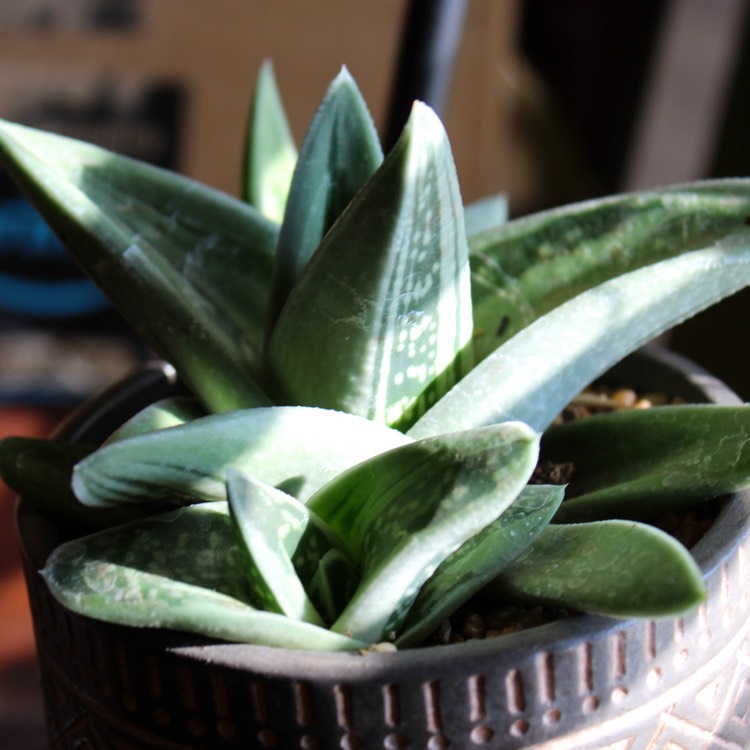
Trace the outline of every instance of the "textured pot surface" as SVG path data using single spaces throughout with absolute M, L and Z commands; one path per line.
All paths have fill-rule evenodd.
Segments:
M 129 750 L 133 748 L 299 748 L 303 750 L 371 748 L 513 748 L 643 750 L 739 749 L 748 746 L 750 701 L 750 540 L 750 492 L 729 498 L 715 523 L 693 551 L 706 576 L 710 598 L 697 612 L 679 620 L 621 621 L 582 615 L 497 639 L 390 654 L 322 654 L 200 641 L 193 637 L 112 626 L 72 614 L 54 601 L 37 572 L 59 538 L 47 520 L 21 502 L 18 517 L 47 705 L 51 747 Z M 655 354 L 635 356 L 611 375 L 611 381 L 670 392 L 691 399 L 735 403 L 739 400 L 706 374 L 659 350 Z M 129 383 L 124 392 L 65 428 L 70 436 L 101 439 L 130 412 L 176 387 L 172 379 L 157 368 Z

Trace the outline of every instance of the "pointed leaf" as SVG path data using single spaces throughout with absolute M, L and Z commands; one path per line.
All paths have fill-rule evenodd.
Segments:
M 107 438 L 105 445 L 116 441 L 150 432 L 184 424 L 207 415 L 195 398 L 181 396 L 164 399 L 149 405 L 132 417 Z
M 128 626 L 170 628 L 224 640 L 290 648 L 339 651 L 360 648 L 363 644 L 308 623 L 297 622 L 276 614 L 257 610 L 248 605 L 247 577 L 238 543 L 224 502 L 189 507 L 66 543 L 52 553 L 42 573 L 53 595 L 70 610 L 96 619 Z
M 441 562 L 462 544 L 497 518 L 521 492 L 536 463 L 538 437 L 523 424 L 508 423 L 470 432 L 447 435 L 415 443 L 380 454 L 339 475 L 311 498 L 309 505 L 346 544 L 353 560 L 362 566 L 361 584 L 332 629 L 369 642 L 392 640 L 420 588 Z
M 354 416 L 332 411 L 303 407 L 268 407 L 208 416 L 183 425 L 122 440 L 105 446 L 77 465 L 74 472 L 73 486 L 78 498 L 88 505 L 106 506 L 121 503 L 151 503 L 160 501 L 177 504 L 226 499 L 226 472 L 229 467 L 237 468 L 258 480 L 277 487 L 302 500 L 344 469 L 382 451 L 411 442 L 409 438 L 396 431 Z
M 750 179 L 708 181 L 576 203 L 512 221 L 471 237 L 473 302 L 475 323 L 475 353 L 479 361 L 526 325 L 568 299 L 613 277 L 657 261 L 712 244 L 720 238 L 742 229 L 750 212 Z
M 627 354 L 662 332 L 750 283 L 750 235 L 743 233 L 703 250 L 694 251 L 629 273 L 609 281 L 570 300 L 530 325 L 484 360 L 414 425 L 409 434 L 417 438 L 452 430 L 466 429 L 508 419 L 518 419 L 538 430 L 544 430 L 578 392 Z
M 443 562 L 423 587 L 409 612 L 397 642 L 398 647 L 419 645 L 448 617 L 480 590 L 528 547 L 543 530 L 562 501 L 564 490 L 563 486 L 529 485 L 500 517 L 464 544 Z
M 475 243 L 482 249 L 486 249 L 486 241 L 485 234 L 496 230 L 508 221 L 508 201 L 504 194 L 495 194 L 465 205 L 464 212 L 466 231 L 470 250 Z
M 358 577 L 356 569 L 348 555 L 337 548 L 330 548 L 321 558 L 307 588 L 311 598 L 322 615 L 326 624 L 332 624 L 337 620 L 356 589 L 358 582 Z
M 227 473 L 227 492 L 230 514 L 244 544 L 242 551 L 250 581 L 254 601 L 261 609 L 280 613 L 293 620 L 308 622 L 322 626 L 323 621 L 308 597 L 292 563 L 292 558 L 305 532 L 309 519 L 305 506 L 295 499 L 271 486 L 256 481 L 236 470 L 230 468 Z
M 377 169 L 383 158 L 378 136 L 366 105 L 351 75 L 344 67 L 329 88 L 315 115 L 302 144 L 293 177 L 279 239 L 274 270 L 269 332 L 273 326 L 288 296 L 323 237 L 354 196 Z
M 94 446 L 62 442 L 45 439 L 21 437 L 10 437 L 0 440 L 0 477 L 15 492 L 36 508 L 58 520 L 74 522 L 81 533 L 122 523 L 144 515 L 145 511 L 136 507 L 100 508 L 88 507 L 79 502 L 71 490 L 71 479 L 74 466 L 94 450 Z M 157 505 L 147 511 L 152 514 L 160 509 Z
M 259 72 L 249 122 L 245 161 L 245 173 L 243 183 L 243 198 L 268 218 L 278 223 L 282 221 L 297 156 L 297 152 L 282 103 L 270 61 L 264 61 Z
M 416 104 L 404 134 L 383 165 L 328 234 L 289 299 L 269 343 L 269 361 L 279 401 L 324 406 L 365 416 L 370 419 L 401 427 L 423 411 L 429 403 L 447 390 L 470 367 L 466 354 L 472 330 L 467 251 L 460 198 L 450 147 L 439 119 L 427 106 Z
M 664 617 L 681 615 L 698 605 L 705 597 L 705 587 L 700 570 L 688 551 L 668 535 L 650 526 L 629 521 L 611 520 L 587 524 L 549 525 L 524 554 L 508 566 L 485 590 L 487 594 L 502 600 L 564 607 L 591 613 L 622 617 Z
M 264 335 L 273 254 L 278 228 L 243 203 L 186 178 L 79 141 L 0 121 L 0 159 L 75 257 L 130 323 L 173 365 L 188 384 L 213 411 L 268 403 L 253 379 L 258 368 Z
M 646 520 L 742 489 L 750 485 L 750 406 L 715 406 L 706 404 L 660 407 L 599 415 L 551 429 L 543 439 L 543 459 L 554 462 L 573 462 L 574 470 L 566 500 L 555 517 L 555 522 L 563 523 L 615 518 Z

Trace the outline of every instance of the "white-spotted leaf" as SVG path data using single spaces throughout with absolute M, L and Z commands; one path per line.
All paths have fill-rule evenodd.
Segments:
M 417 422 L 408 433 L 417 439 L 451 430 L 467 429 L 510 419 L 520 420 L 539 430 L 544 430 L 577 393 L 626 355 L 664 331 L 723 298 L 750 284 L 750 233 L 744 232 L 706 249 L 693 251 L 620 276 L 581 294 L 551 311 L 522 330 L 484 360 Z
M 520 423 L 508 423 L 463 433 L 448 434 L 404 446 L 374 457 L 337 476 L 310 499 L 309 505 L 345 543 L 352 558 L 362 566 L 361 584 L 332 629 L 368 641 L 392 640 L 422 585 L 445 559 L 471 537 L 493 522 L 513 501 L 523 489 L 536 463 L 539 436 Z
M 419 645 L 449 616 L 494 578 L 535 540 L 548 523 L 563 499 L 564 487 L 549 485 L 528 485 L 506 511 L 496 520 L 474 537 L 470 539 L 444 561 L 424 585 L 410 610 L 397 640 L 399 647 Z
M 340 651 L 361 648 L 362 643 L 309 623 L 297 622 L 277 614 L 255 609 L 251 606 L 244 560 L 224 502 L 197 505 L 108 530 L 63 544 L 52 553 L 42 573 L 53 595 L 70 610 L 102 621 L 138 627 L 169 628 L 229 641 L 299 649 Z
M 230 514 L 244 545 L 243 552 L 253 593 L 260 608 L 282 614 L 291 619 L 323 625 L 323 621 L 308 597 L 293 565 L 292 558 L 305 534 L 310 519 L 305 506 L 294 498 L 271 486 L 261 483 L 234 469 L 227 471 L 227 492 Z
M 426 105 L 416 104 L 402 137 L 382 165 L 327 234 L 287 301 L 269 344 L 269 366 L 276 397 L 281 403 L 304 403 L 342 410 L 395 426 L 406 426 L 468 371 L 472 325 L 468 255 L 460 196 L 449 144 L 440 120 Z
M 179 504 L 226 499 L 226 471 L 231 467 L 241 470 L 258 480 L 277 487 L 303 501 L 324 484 L 346 468 L 388 449 L 410 443 L 411 439 L 396 431 L 355 416 L 329 410 L 304 407 L 262 407 L 203 417 L 186 424 L 117 441 L 100 449 L 76 466 L 73 477 L 73 486 L 78 498 L 87 505 L 108 506 L 124 503 L 148 503 L 163 502 Z

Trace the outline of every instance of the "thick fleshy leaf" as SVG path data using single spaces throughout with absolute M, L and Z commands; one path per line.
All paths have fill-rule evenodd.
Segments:
M 355 416 L 328 410 L 303 407 L 267 407 L 207 416 L 183 425 L 121 440 L 101 448 L 76 466 L 73 478 L 74 492 L 87 505 L 106 506 L 122 503 L 149 503 L 162 501 L 177 504 L 226 499 L 226 471 L 231 466 L 303 500 L 344 469 L 385 450 L 411 442 L 409 438 L 398 432 Z
M 42 573 L 53 595 L 72 611 L 101 620 L 130 626 L 168 628 L 235 642 L 315 650 L 352 650 L 364 645 L 354 640 L 308 623 L 297 622 L 277 614 L 257 610 L 250 606 L 244 561 L 225 502 L 192 506 L 66 543 L 52 553 Z
M 419 420 L 409 432 L 416 439 L 446 431 L 466 429 L 509 419 L 521 420 L 542 432 L 578 392 L 626 355 L 662 332 L 750 283 L 750 235 L 745 232 L 703 250 L 693 251 L 611 279 L 563 304 L 524 329 L 483 361 Z
M 521 492 L 537 461 L 538 436 L 521 423 L 507 423 L 464 433 L 444 435 L 382 453 L 340 474 L 312 497 L 308 504 L 346 544 L 353 560 L 362 566 L 361 584 L 332 629 L 371 642 L 394 639 L 397 631 L 419 591 L 441 562 L 471 537 L 495 520 Z
M 376 173 L 325 238 L 287 302 L 269 343 L 269 362 L 277 399 L 283 403 L 304 403 L 342 410 L 399 427 L 407 425 L 464 374 L 470 365 L 467 351 L 472 329 L 468 257 L 459 191 L 449 144 L 440 120 L 427 106 L 417 103 L 402 137 Z
M 206 415 L 205 411 L 196 399 L 186 396 L 179 396 L 161 400 L 149 405 L 133 416 L 108 437 L 104 444 L 110 443 L 150 432 L 184 424 Z
M 534 541 L 546 526 L 563 499 L 564 487 L 551 485 L 528 485 L 506 511 L 495 521 L 464 544 L 444 561 L 426 582 L 410 610 L 396 643 L 400 647 L 419 645 L 448 617 L 493 579 Z
M 613 277 L 657 261 L 709 245 L 722 237 L 740 230 L 750 212 L 750 179 L 730 179 L 696 183 L 599 199 L 573 204 L 509 222 L 471 237 L 472 287 L 475 327 L 475 353 L 478 361 L 538 317 L 572 297 Z
M 292 559 L 306 531 L 310 518 L 305 506 L 294 498 L 271 486 L 255 480 L 231 468 L 227 473 L 227 492 L 230 514 L 244 544 L 242 552 L 246 562 L 253 602 L 262 609 L 280 613 L 292 619 L 323 626 L 323 621 L 308 597 L 293 564 Z
M 574 469 L 566 499 L 555 517 L 555 522 L 575 522 L 617 518 L 647 520 L 668 512 L 684 509 L 701 502 L 750 486 L 750 406 L 716 406 L 707 404 L 661 407 L 599 415 L 551 429 L 542 441 L 542 460 L 557 462 L 572 462 Z
M 72 253 L 123 315 L 179 373 L 210 409 L 217 411 L 269 403 L 255 382 L 264 336 L 277 227 L 244 203 L 186 178 L 79 141 L 0 121 L 0 160 Z
M 93 446 L 26 437 L 10 437 L 0 440 L 0 477 L 15 492 L 44 513 L 64 522 L 73 521 L 81 533 L 118 524 L 161 510 L 157 504 L 148 511 L 134 507 L 100 508 L 88 507 L 79 502 L 71 490 L 71 479 L 74 466 L 94 450 Z
M 323 617 L 325 622 L 330 625 L 336 621 L 355 592 L 359 578 L 356 568 L 347 554 L 335 547 L 330 549 L 320 558 L 319 563 L 307 586 L 308 593 Z
M 297 152 L 280 96 L 270 61 L 264 61 L 259 72 L 250 114 L 245 159 L 245 172 L 243 182 L 243 198 L 268 218 L 278 223 L 282 221 L 292 178 L 297 159 Z
M 495 194 L 464 205 L 464 214 L 466 231 L 470 252 L 476 243 L 481 249 L 486 249 L 486 233 L 496 230 L 508 221 L 508 200 L 504 194 Z
M 350 74 L 344 67 L 330 86 L 313 119 L 303 141 L 291 185 L 278 243 L 273 280 L 269 333 L 290 293 L 321 240 L 358 191 L 373 174 L 383 160 L 382 150 L 375 127 L 363 98 Z
M 631 521 L 612 520 L 584 524 L 549 525 L 527 551 L 508 566 L 484 591 L 498 600 L 557 606 L 618 617 L 657 617 L 678 616 L 697 606 L 705 597 L 705 586 L 698 566 L 685 548 L 668 535 L 650 526 Z

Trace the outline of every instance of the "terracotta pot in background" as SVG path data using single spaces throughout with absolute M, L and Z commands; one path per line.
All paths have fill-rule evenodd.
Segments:
M 683 619 L 658 621 L 622 621 L 590 616 L 574 617 L 501 638 L 387 654 L 324 654 L 212 642 L 191 636 L 108 625 L 69 612 L 52 598 L 37 571 L 61 536 L 48 520 L 22 501 L 18 517 L 49 719 L 50 740 L 54 748 L 132 749 L 137 748 L 299 748 L 309 750 L 372 748 L 513 748 L 641 750 L 743 748 L 750 737 L 750 654 L 749 629 L 750 492 L 729 497 L 713 526 L 693 550 L 706 578 L 710 597 L 698 611 Z M 679 395 L 689 400 L 737 403 L 737 397 L 706 373 L 665 351 L 636 354 L 609 374 L 609 382 Z M 155 398 L 170 394 L 175 386 L 168 373 L 153 367 L 65 427 L 67 437 L 101 439 L 129 414 Z

